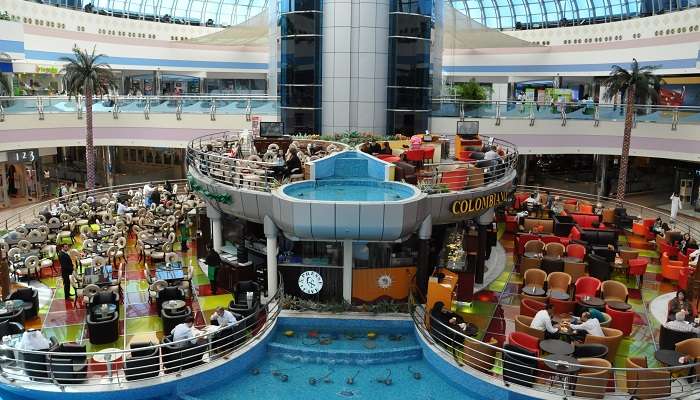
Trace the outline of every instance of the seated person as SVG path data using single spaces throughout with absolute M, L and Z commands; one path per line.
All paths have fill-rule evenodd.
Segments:
M 383 154 L 388 155 L 392 155 L 393 153 L 393 152 L 389 144 L 390 143 L 386 141 L 384 142 L 383 142 L 380 153 Z
M 686 320 L 691 321 L 693 318 L 691 305 L 687 299 L 685 291 L 681 289 L 677 291 L 676 296 L 669 302 L 668 309 L 667 321 L 671 321 L 675 319 L 676 313 L 683 311 L 685 314 Z
M 229 311 L 220 306 L 219 305 L 216 309 L 215 313 L 212 314 L 210 321 L 212 325 L 216 325 L 222 327 L 222 328 L 231 325 L 236 325 L 237 321 L 236 317 Z
M 580 319 L 579 323 L 573 323 L 569 326 L 574 330 L 579 331 L 585 331 L 589 335 L 603 337 L 605 336 L 600 325 L 600 321 L 597 319 L 592 317 L 590 312 L 583 312 Z
M 377 154 L 381 153 L 381 145 L 375 141 L 373 140 L 371 141 L 369 149 L 371 154 Z
M 195 338 L 195 334 L 199 335 L 201 332 L 194 327 L 194 320 L 191 316 L 186 318 L 184 322 L 175 326 L 171 333 L 173 337 L 172 341 L 175 342 L 182 341 L 184 342 L 178 343 L 179 347 L 187 347 L 187 342 L 183 341 L 189 339 L 190 339 L 190 343 L 194 345 L 198 344 L 205 340 L 204 338 Z
M 697 267 L 698 263 L 698 261 L 700 258 L 700 249 L 698 249 L 689 254 L 689 266 Z
M 45 350 L 50 349 L 52 343 L 38 330 L 31 329 L 24 332 L 21 339 L 17 346 L 17 349 L 22 350 L 28 350 L 32 351 Z
M 682 238 L 678 245 L 679 251 L 684 254 L 686 254 L 686 251 L 691 248 L 697 248 L 697 243 L 691 238 L 689 233 L 685 233 Z
M 697 335 L 700 331 L 700 328 L 696 328 L 691 324 L 686 321 L 686 314 L 684 311 L 680 311 L 675 314 L 675 318 L 673 320 L 665 322 L 663 325 L 665 328 L 680 332 L 693 332 Z
M 661 218 L 659 217 L 657 217 L 655 221 L 653 226 L 650 228 L 651 232 L 658 234 L 663 234 L 664 231 L 662 227 L 663 226 L 663 222 Z
M 298 156 L 297 150 L 291 150 L 288 157 L 286 161 L 286 169 L 285 174 L 288 176 L 293 174 L 297 174 L 302 173 L 302 166 L 301 161 Z
M 590 315 L 590 317 L 596 319 L 601 323 L 605 322 L 606 320 L 604 313 L 597 309 L 593 308 L 589 308 L 588 312 Z
M 553 325 L 552 320 L 554 309 L 553 304 L 548 303 L 545 309 L 537 312 L 534 317 L 531 323 L 530 327 L 544 332 L 545 339 L 556 338 L 558 337 L 557 333 L 559 332 L 556 321 Z

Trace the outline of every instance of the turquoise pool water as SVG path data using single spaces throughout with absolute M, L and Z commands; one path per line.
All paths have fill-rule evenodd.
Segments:
M 306 181 L 291 184 L 285 187 L 283 191 L 286 195 L 303 200 L 334 201 L 353 201 L 357 202 L 376 201 L 381 201 L 386 202 L 403 200 L 414 196 L 417 192 L 412 187 L 393 182 L 378 181 L 369 179 L 360 180 L 358 179 L 330 179 L 326 180 Z
M 245 374 L 218 386 L 180 396 L 184 400 L 298 400 L 361 399 L 384 400 L 458 400 L 468 400 L 472 398 L 440 375 L 423 359 L 421 349 L 409 325 L 381 327 L 381 322 L 375 322 L 375 326 L 356 328 L 340 326 L 336 330 L 328 326 L 316 330 L 290 322 L 281 321 L 268 344 L 267 353 L 263 360 L 247 370 Z M 293 332 L 293 336 L 287 336 L 286 332 Z

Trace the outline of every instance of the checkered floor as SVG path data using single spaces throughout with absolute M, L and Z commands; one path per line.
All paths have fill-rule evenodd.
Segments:
M 134 240 L 128 242 L 128 254 L 125 273 L 124 300 L 120 306 L 119 339 L 114 343 L 94 345 L 89 342 L 88 331 L 85 324 L 87 310 L 80 303 L 76 306 L 73 301 L 65 301 L 63 288 L 60 277 L 51 276 L 50 269 L 43 269 L 40 287 L 40 308 L 38 318 L 26 322 L 26 328 L 41 328 L 46 337 L 54 336 L 61 342 L 71 341 L 87 344 L 87 351 L 97 351 L 107 348 L 128 349 L 128 344 L 134 335 L 149 334 L 154 335 L 160 340 L 163 336 L 161 317 L 157 314 L 156 304 L 148 302 L 148 285 L 143 275 L 144 265 L 140 262 L 134 248 Z M 195 289 L 193 299 L 186 302 L 192 309 L 197 327 L 208 323 L 209 319 L 217 306 L 227 306 L 233 295 L 219 289 L 218 295 L 212 295 L 206 274 L 202 268 L 195 268 L 192 282 Z M 179 252 L 185 264 L 199 265 L 192 242 L 189 251 L 185 253 Z M 80 248 L 81 244 L 79 237 L 74 247 Z M 176 253 L 180 244 L 176 244 Z M 37 286 L 35 281 L 31 286 Z
M 659 255 L 646 241 L 629 233 L 619 237 L 619 244 L 640 249 L 640 256 L 648 259 L 649 263 L 642 287 L 638 288 L 635 281 L 631 278 L 628 283 L 624 276 L 615 276 L 611 278 L 626 284 L 629 292 L 629 302 L 636 314 L 631 335 L 623 339 L 618 351 L 614 367 L 625 367 L 626 358 L 632 356 L 645 356 L 652 366 L 658 366 L 653 356 L 658 339 L 659 324 L 649 312 L 648 303 L 657 296 L 676 290 L 675 283 L 663 281 L 660 274 Z M 509 334 L 515 330 L 515 317 L 519 314 L 520 298 L 519 293 L 523 283 L 521 274 L 514 270 L 513 254 L 514 244 L 514 235 L 503 231 L 504 227 L 501 225 L 499 234 L 501 243 L 506 251 L 506 266 L 501 275 L 484 290 L 478 293 L 470 307 L 461 307 L 456 310 L 467 320 L 477 325 L 480 329 L 479 338 L 488 341 L 493 338 L 502 346 Z M 622 376 L 616 379 L 617 385 L 624 385 L 624 380 Z

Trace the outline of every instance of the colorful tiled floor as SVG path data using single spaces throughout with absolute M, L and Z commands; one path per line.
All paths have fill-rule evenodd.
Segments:
M 479 338 L 486 341 L 494 338 L 500 346 L 506 341 L 509 334 L 515 330 L 514 318 L 519 314 L 522 275 L 514 269 L 513 258 L 514 236 L 509 233 L 501 233 L 500 242 L 506 250 L 506 266 L 501 275 L 484 290 L 476 294 L 471 306 L 458 307 L 456 311 L 460 313 L 464 319 L 479 326 Z M 623 339 L 616 357 L 615 367 L 624 367 L 626 358 L 632 356 L 646 356 L 652 365 L 656 362 L 653 356 L 658 339 L 659 325 L 648 311 L 648 303 L 659 295 L 676 290 L 675 283 L 662 281 L 658 261 L 659 256 L 655 250 L 642 250 L 639 255 L 650 261 L 640 290 L 632 278 L 628 283 L 623 276 L 614 276 L 613 279 L 625 283 L 629 290 L 629 302 L 636 314 L 631 335 Z M 633 243 L 641 249 L 642 244 L 639 239 L 630 235 L 620 237 L 620 243 Z M 617 385 L 624 385 L 624 378 L 616 379 Z
M 50 300 L 40 307 L 38 318 L 26 322 L 27 328 L 41 328 L 47 337 L 55 336 L 60 342 L 71 341 L 85 343 L 88 351 L 98 351 L 105 348 L 126 348 L 131 338 L 135 335 L 156 337 L 160 340 L 163 336 L 161 319 L 157 313 L 156 305 L 148 302 L 148 285 L 143 275 L 144 265 L 139 261 L 134 249 L 134 242 L 130 240 L 128 246 L 128 255 L 126 265 L 123 303 L 120 308 L 119 338 L 116 342 L 102 345 L 93 345 L 89 343 L 88 332 L 85 322 L 86 309 L 81 305 L 74 305 L 73 301 L 65 301 L 61 279 L 48 275 L 49 269 L 42 271 L 41 283 L 50 289 Z M 197 326 L 208 324 L 209 318 L 217 306 L 227 306 L 233 296 L 219 289 L 218 295 L 212 295 L 208 279 L 204 271 L 199 266 L 195 252 L 196 247 L 192 242 L 187 253 L 179 252 L 185 264 L 195 265 L 193 278 L 194 292 L 192 300 L 187 303 L 192 309 Z M 79 239 L 75 245 L 78 249 L 81 245 Z

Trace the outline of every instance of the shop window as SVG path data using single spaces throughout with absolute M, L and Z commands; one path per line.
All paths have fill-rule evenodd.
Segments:
M 418 245 L 415 236 L 407 241 L 402 243 L 353 243 L 353 260 L 354 268 L 383 268 L 409 266 L 415 266 L 417 261 L 417 251 Z
M 280 243 L 280 264 L 296 264 L 326 266 L 342 266 L 343 262 L 343 242 L 300 241 L 292 241 L 284 238 Z

